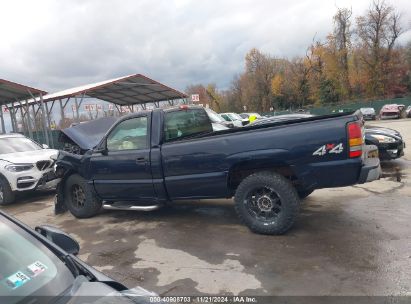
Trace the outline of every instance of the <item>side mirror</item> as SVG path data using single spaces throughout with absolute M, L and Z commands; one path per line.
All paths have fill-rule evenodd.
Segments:
M 79 243 L 73 238 L 69 235 L 61 230 L 55 227 L 47 225 L 43 225 L 35 227 L 35 231 L 39 233 L 58 246 L 70 254 L 77 255 L 80 249 Z
M 107 155 L 107 148 L 105 147 L 95 147 L 97 148 L 93 149 L 93 153 L 101 153 L 103 155 Z
M 49 149 L 49 146 L 45 144 L 42 144 L 42 148 L 45 149 Z

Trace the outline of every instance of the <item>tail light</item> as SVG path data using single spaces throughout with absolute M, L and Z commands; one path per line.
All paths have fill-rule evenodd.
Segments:
M 358 121 L 354 122 L 352 122 L 347 125 L 347 129 L 349 145 L 349 157 L 352 158 L 362 157 L 363 141 L 363 133 L 362 124 Z

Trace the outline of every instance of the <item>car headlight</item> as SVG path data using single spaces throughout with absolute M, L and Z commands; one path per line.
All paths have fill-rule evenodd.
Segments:
M 5 169 L 11 172 L 18 172 L 27 171 L 33 168 L 34 166 L 31 164 L 10 164 L 5 166 Z
M 376 139 L 381 143 L 392 143 L 396 141 L 395 138 L 383 135 L 370 135 Z

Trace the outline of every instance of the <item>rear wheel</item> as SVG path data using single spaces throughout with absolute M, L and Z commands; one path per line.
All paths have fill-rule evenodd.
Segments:
M 74 216 L 78 218 L 88 218 L 93 216 L 97 214 L 101 208 L 102 204 L 101 200 L 98 199 L 84 178 L 77 174 L 73 174 L 66 180 L 65 185 L 64 191 L 65 203 L 67 207 Z
M 0 176 L 0 205 L 5 205 L 13 203 L 15 200 L 15 193 L 13 192 L 7 179 L 2 176 Z
M 267 172 L 253 174 L 243 180 L 237 189 L 235 196 L 235 208 L 239 217 L 252 231 L 257 233 L 277 235 L 282 234 L 289 230 L 293 224 L 297 216 L 300 202 L 297 192 L 291 183 L 285 178 L 279 174 Z

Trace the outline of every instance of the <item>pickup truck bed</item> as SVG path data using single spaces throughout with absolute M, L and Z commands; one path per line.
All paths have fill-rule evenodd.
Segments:
M 68 209 L 77 217 L 89 217 L 95 215 L 104 203 L 106 207 L 113 209 L 120 200 L 122 208 L 136 209 L 171 204 L 174 200 L 234 197 L 236 210 L 243 222 L 255 232 L 271 234 L 282 234 L 291 227 L 298 213 L 300 198 L 308 195 L 317 188 L 340 187 L 371 181 L 379 177 L 380 171 L 378 158 L 368 158 L 368 151 L 376 148 L 364 146 L 361 120 L 358 114 L 341 114 L 315 117 L 259 126 L 251 126 L 212 133 L 211 123 L 203 108 L 183 106 L 169 109 L 140 112 L 123 118 L 114 124 L 96 147 L 81 147 L 86 153 L 81 156 L 61 151 L 57 164 L 57 173 L 62 179 L 59 188 L 57 208 Z M 88 141 L 78 140 L 83 143 Z

